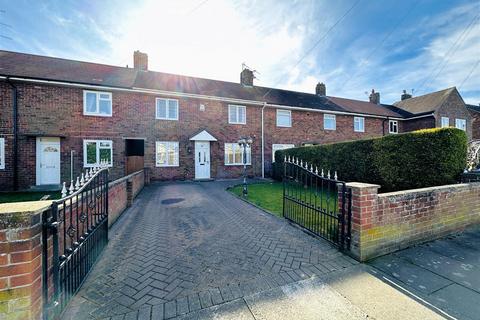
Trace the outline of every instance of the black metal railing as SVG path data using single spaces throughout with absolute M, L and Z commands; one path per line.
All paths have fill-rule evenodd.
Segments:
M 77 178 L 76 183 L 72 180 L 68 191 L 64 185 L 62 192 L 62 198 L 53 202 L 50 210 L 43 213 L 43 279 L 44 319 L 54 319 L 58 317 L 69 301 L 81 286 L 88 273 L 99 255 L 108 242 L 108 169 L 92 168 L 81 178 Z
M 283 216 L 287 219 L 315 234 L 337 245 L 342 250 L 350 248 L 351 230 L 351 192 L 347 190 L 345 182 L 338 180 L 336 172 L 332 176 L 329 171 L 325 172 L 314 167 L 301 160 L 295 159 L 289 157 L 284 159 L 283 186 Z

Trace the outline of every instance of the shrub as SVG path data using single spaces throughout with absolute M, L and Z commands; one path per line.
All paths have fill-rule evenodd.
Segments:
M 442 129 L 430 129 L 372 139 L 330 144 L 318 146 L 300 147 L 276 152 L 275 178 L 281 179 L 281 169 L 285 155 L 296 157 L 326 170 L 336 171 L 340 180 L 349 181 L 355 181 L 378 184 L 382 186 L 382 191 L 393 191 L 454 183 L 458 181 L 466 165 L 467 147 L 467 137 L 464 131 L 453 128 L 446 128 Z

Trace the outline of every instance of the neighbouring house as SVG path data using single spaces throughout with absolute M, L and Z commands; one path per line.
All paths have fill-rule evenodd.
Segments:
M 317 84 L 314 94 L 255 86 L 253 72 L 246 68 L 241 72 L 239 83 L 212 80 L 152 71 L 148 69 L 148 55 L 134 51 L 134 68 L 121 67 L 6 51 L 0 51 L 0 190 L 23 189 L 31 187 L 56 186 L 75 177 L 84 169 L 106 161 L 111 168 L 112 180 L 145 166 L 152 179 L 202 179 L 239 177 L 242 173 L 244 152 L 237 143 L 239 138 L 248 136 L 254 140 L 251 148 L 246 150 L 249 176 L 269 175 L 274 151 L 295 146 L 320 144 L 373 137 L 431 127 L 439 126 L 440 116 L 448 116 L 451 126 L 458 119 L 461 128 L 466 129 L 471 137 L 471 117 L 466 115 L 463 101 L 455 88 L 446 90 L 445 99 L 436 99 L 426 107 L 409 107 L 421 97 L 404 100 L 395 106 L 380 103 L 380 94 L 372 90 L 369 101 L 363 101 L 327 96 L 324 83 Z
M 469 111 L 471 115 L 473 120 L 472 127 L 472 139 L 475 140 L 480 140 L 480 105 L 475 105 L 467 104 L 466 106 Z
M 469 139 L 472 140 L 473 122 L 473 118 L 461 96 L 456 88 L 450 88 L 416 97 L 413 97 L 404 91 L 400 101 L 393 104 L 399 108 L 421 117 L 417 119 L 410 118 L 410 121 L 405 122 L 404 127 L 404 131 L 409 131 L 421 128 L 455 127 L 466 131 Z

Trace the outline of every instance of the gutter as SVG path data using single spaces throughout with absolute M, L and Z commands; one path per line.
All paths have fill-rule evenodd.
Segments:
M 10 85 L 12 89 L 13 111 L 13 165 L 13 187 L 14 191 L 18 191 L 18 89 L 11 81 L 8 76 L 5 81 Z

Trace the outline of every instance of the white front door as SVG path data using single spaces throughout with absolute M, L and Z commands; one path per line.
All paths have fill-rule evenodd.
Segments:
M 195 179 L 210 179 L 210 141 L 195 141 Z
M 36 184 L 39 185 L 60 184 L 60 138 L 37 137 L 37 150 L 36 154 L 37 170 L 37 175 Z

